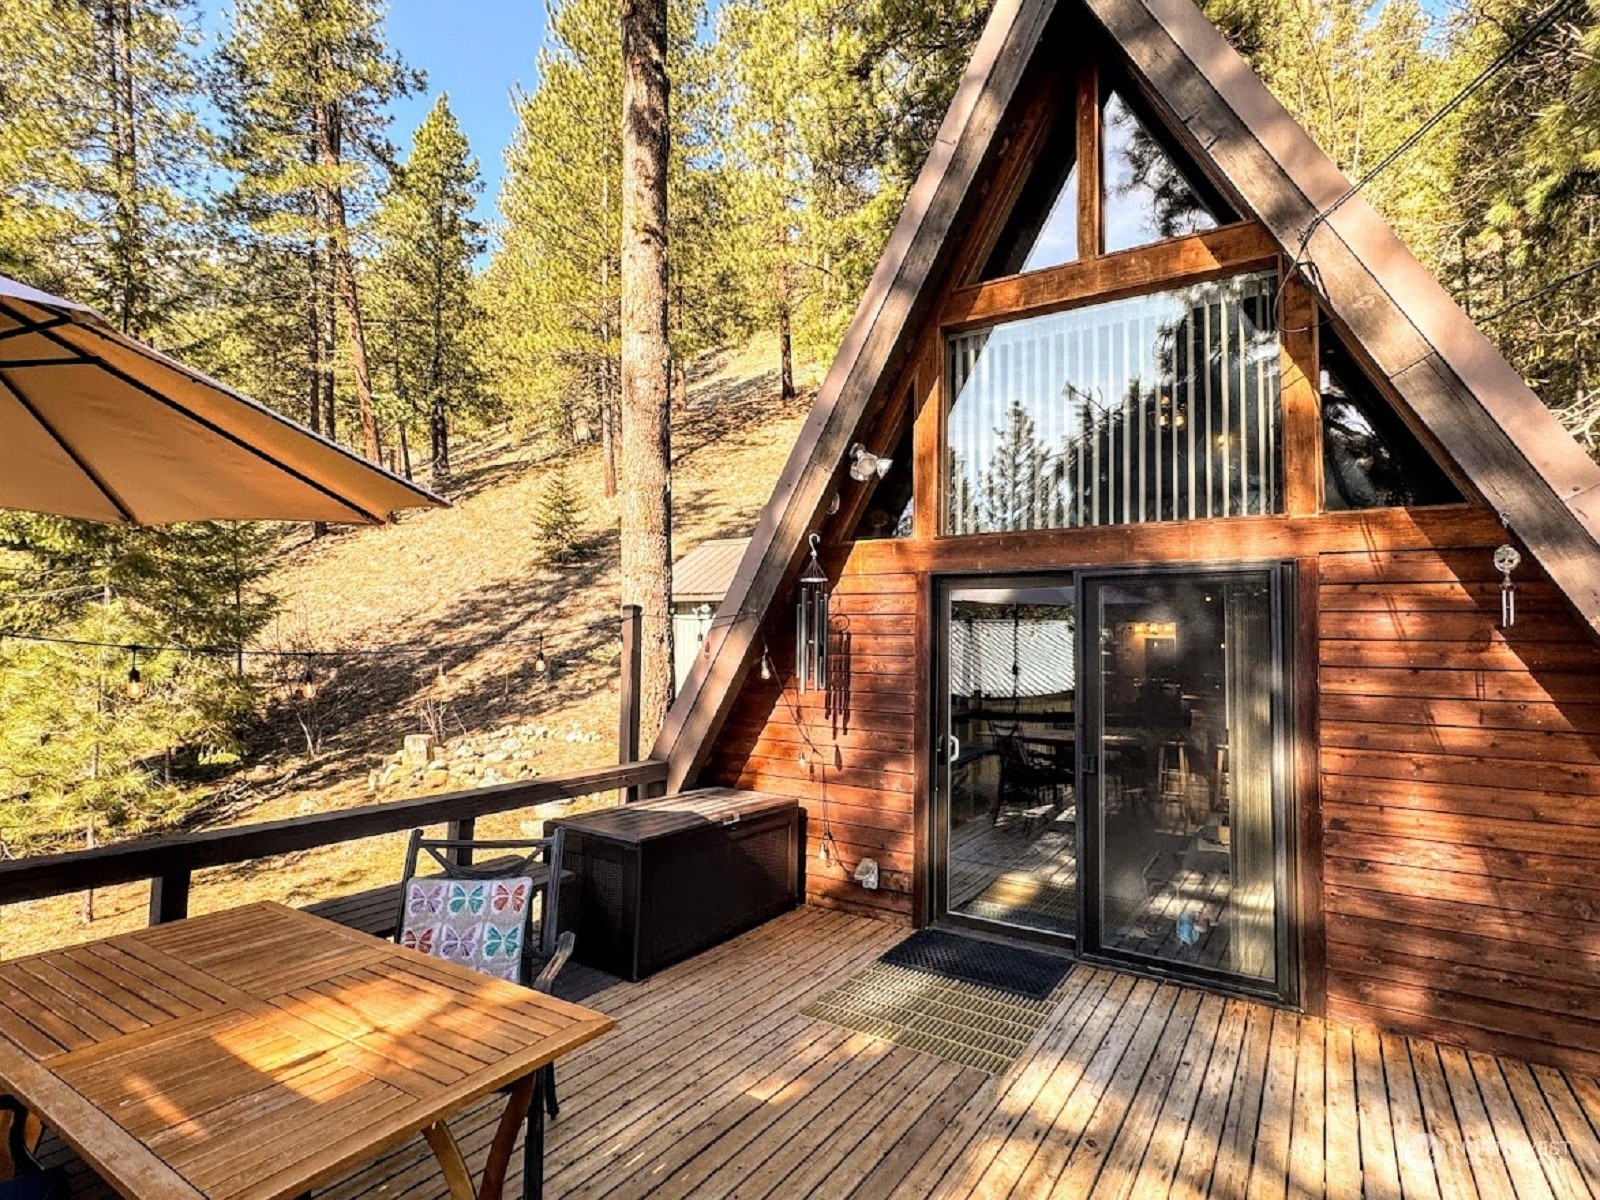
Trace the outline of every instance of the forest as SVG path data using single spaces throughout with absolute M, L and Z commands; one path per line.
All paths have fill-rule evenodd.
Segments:
M 429 86 L 388 40 L 382 0 L 235 0 L 223 14 L 188 0 L 8 0 L 0 32 L 0 273 L 95 306 L 109 321 L 370 458 L 451 495 L 453 452 L 483 429 L 509 428 L 553 455 L 597 443 L 614 490 L 619 435 L 622 49 L 616 0 L 547 0 L 546 43 L 526 47 L 533 84 L 509 97 L 519 120 L 492 222 L 474 216 L 483 187 L 479 156 L 442 93 L 417 129 L 396 129 L 390 105 Z M 1471 0 L 1450 8 L 1399 0 L 1207 0 L 1206 11 L 1587 447 L 1600 448 L 1600 389 L 1590 385 L 1600 351 L 1600 8 L 1579 0 Z M 988 10 L 981 0 L 686 0 L 670 7 L 669 322 L 675 391 L 704 354 L 769 338 L 776 392 L 794 395 L 797 362 L 826 360 L 842 333 L 922 161 Z M 125 834 L 182 818 L 212 773 L 237 763 L 265 704 L 299 679 L 259 651 L 276 603 L 262 583 L 283 531 L 239 524 L 131 531 L 0 514 L 0 688 L 0 856 Z M 545 555 L 560 560 L 570 498 L 555 494 Z M 151 647 L 129 667 L 124 645 Z

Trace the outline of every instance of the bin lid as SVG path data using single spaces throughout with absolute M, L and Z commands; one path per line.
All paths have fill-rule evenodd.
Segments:
M 659 839 L 688 831 L 716 826 L 733 826 L 757 817 L 780 812 L 795 813 L 800 802 L 794 797 L 723 787 L 713 787 L 688 791 L 672 796 L 617 806 L 553 820 L 549 824 L 614 841 L 636 844 Z

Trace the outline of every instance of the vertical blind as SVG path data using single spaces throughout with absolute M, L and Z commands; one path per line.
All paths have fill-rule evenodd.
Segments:
M 1023 320 L 954 336 L 949 344 L 952 405 L 948 415 L 945 532 L 963 534 L 1276 513 L 1281 502 L 1278 336 L 1273 315 L 1275 276 L 1262 273 Z

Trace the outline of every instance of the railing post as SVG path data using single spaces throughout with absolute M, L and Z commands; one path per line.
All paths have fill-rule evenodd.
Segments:
M 471 841 L 475 834 L 475 819 L 470 817 L 447 822 L 446 833 L 447 840 Z M 458 865 L 467 866 L 472 865 L 473 853 L 469 846 L 449 851 L 451 860 Z
M 619 762 L 625 764 L 638 760 L 640 749 L 640 696 L 642 672 L 642 608 L 632 604 L 622 606 L 621 633 L 619 739 Z M 620 794 L 621 801 L 626 804 L 637 798 L 637 788 L 626 788 Z
M 150 886 L 148 922 L 152 926 L 185 919 L 188 914 L 188 905 L 191 874 L 190 869 L 180 869 L 152 878 Z

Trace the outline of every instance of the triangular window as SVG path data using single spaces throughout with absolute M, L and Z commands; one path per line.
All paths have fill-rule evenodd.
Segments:
M 1388 507 L 1417 507 L 1461 502 L 1462 497 L 1456 486 L 1334 336 L 1324 328 L 1321 339 L 1321 397 L 1326 511 L 1342 511 Z
M 1177 165 L 1173 153 L 1116 90 L 1106 94 L 1102 108 L 1102 156 L 1104 176 L 1104 250 L 1113 252 L 1212 229 L 1233 218 Z
M 1007 222 L 983 270 L 981 278 L 990 279 L 1051 267 L 1078 259 L 1078 173 L 1075 123 L 1068 117 L 1060 120 L 1038 159 L 1034 171 L 1015 202 Z

